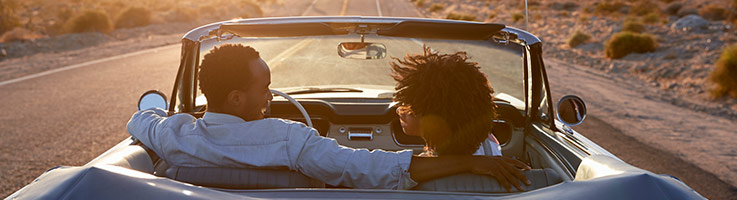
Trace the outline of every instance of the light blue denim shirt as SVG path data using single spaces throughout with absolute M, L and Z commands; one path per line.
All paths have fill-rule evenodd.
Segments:
M 332 185 L 340 185 L 357 188 L 408 189 L 418 184 L 410 178 L 408 170 L 412 155 L 412 150 L 394 152 L 379 150 L 355 149 L 339 145 L 336 140 L 318 135 L 316 130 L 302 123 L 288 120 L 271 118 L 251 121 L 245 121 L 238 117 L 226 114 L 207 112 L 200 120 L 188 114 L 179 114 L 167 117 L 165 110 L 156 108 L 136 112 L 127 124 L 129 133 L 155 152 L 170 165 L 184 167 L 285 167 L 298 171 L 310 177 Z

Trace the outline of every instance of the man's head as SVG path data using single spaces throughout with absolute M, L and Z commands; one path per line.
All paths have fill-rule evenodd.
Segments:
M 439 155 L 472 155 L 490 132 L 492 127 L 492 121 L 496 116 L 495 106 L 492 95 L 494 92 L 487 78 L 480 70 L 476 62 L 468 62 L 465 51 L 452 54 L 440 54 L 425 47 L 423 55 L 417 55 L 407 56 L 402 60 L 395 58 L 396 62 L 391 63 L 393 70 L 393 77 L 397 82 L 394 100 L 401 104 L 398 113 L 409 112 L 419 120 L 419 133 L 426 141 L 429 148 L 434 150 Z
M 247 121 L 262 119 L 266 108 L 273 97 L 269 89 L 270 81 L 270 71 L 266 63 L 259 57 L 259 53 L 249 46 L 244 46 L 240 44 L 226 44 L 215 48 L 205 55 L 200 68 L 199 76 L 200 88 L 202 92 L 208 100 L 208 111 L 230 114 L 242 118 Z

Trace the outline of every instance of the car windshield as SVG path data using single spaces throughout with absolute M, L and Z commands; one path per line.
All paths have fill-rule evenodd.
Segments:
M 482 71 L 487 75 L 496 95 L 506 94 L 519 99 L 524 99 L 523 66 L 523 48 L 516 44 L 500 44 L 494 41 L 426 39 L 365 35 L 365 42 L 380 43 L 386 46 L 386 57 L 382 59 L 356 59 L 344 58 L 337 54 L 337 45 L 342 42 L 360 42 L 360 35 L 351 35 L 334 36 L 282 37 L 254 38 L 235 38 L 222 42 L 212 39 L 204 40 L 200 47 L 200 60 L 215 46 L 230 43 L 238 43 L 253 47 L 260 52 L 261 58 L 266 61 L 271 70 L 272 89 L 288 88 L 338 86 L 345 87 L 346 85 L 379 86 L 384 89 L 394 90 L 395 82 L 391 76 L 391 70 L 390 63 L 396 60 L 391 58 L 402 58 L 408 54 L 422 54 L 424 45 L 444 54 L 448 54 L 462 51 L 467 52 L 471 62 L 477 62 Z M 390 94 L 381 98 L 391 98 Z

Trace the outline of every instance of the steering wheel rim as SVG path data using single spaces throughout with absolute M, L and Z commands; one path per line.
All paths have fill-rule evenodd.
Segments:
M 307 126 L 314 128 L 310 117 L 305 108 L 297 101 L 293 98 L 287 94 L 277 90 L 271 89 L 271 93 L 274 94 L 281 96 L 285 98 L 298 108 L 298 109 L 302 114 L 304 118 L 307 123 Z

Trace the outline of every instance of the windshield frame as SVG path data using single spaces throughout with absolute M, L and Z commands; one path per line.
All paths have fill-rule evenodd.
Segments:
M 231 33 L 224 33 L 220 26 L 225 25 L 233 26 L 239 24 L 260 24 L 266 26 L 270 24 L 282 25 L 293 23 L 309 21 L 314 22 L 329 22 L 354 23 L 358 26 L 362 24 L 379 24 L 383 26 L 409 21 L 420 23 L 426 23 L 441 27 L 448 24 L 473 26 L 485 23 L 448 20 L 417 18 L 360 17 L 284 17 L 280 18 L 263 18 L 234 20 L 226 21 L 205 25 L 188 32 L 182 40 L 182 50 L 180 64 L 170 102 L 170 111 L 175 112 L 191 113 L 195 112 L 195 101 L 197 93 L 197 73 L 199 69 L 200 45 L 202 41 L 208 39 L 227 40 L 236 36 Z M 539 116 L 540 110 L 539 106 L 543 100 L 550 101 L 549 97 L 542 100 L 540 92 L 544 92 L 550 97 L 550 91 L 542 60 L 542 43 L 537 37 L 525 31 L 511 27 L 505 27 L 498 31 L 489 34 L 488 38 L 500 43 L 508 43 L 524 46 L 524 99 L 520 99 L 524 102 L 524 113 L 528 122 L 541 122 L 554 129 L 553 120 L 544 120 Z M 545 91 L 539 91 L 543 84 Z

